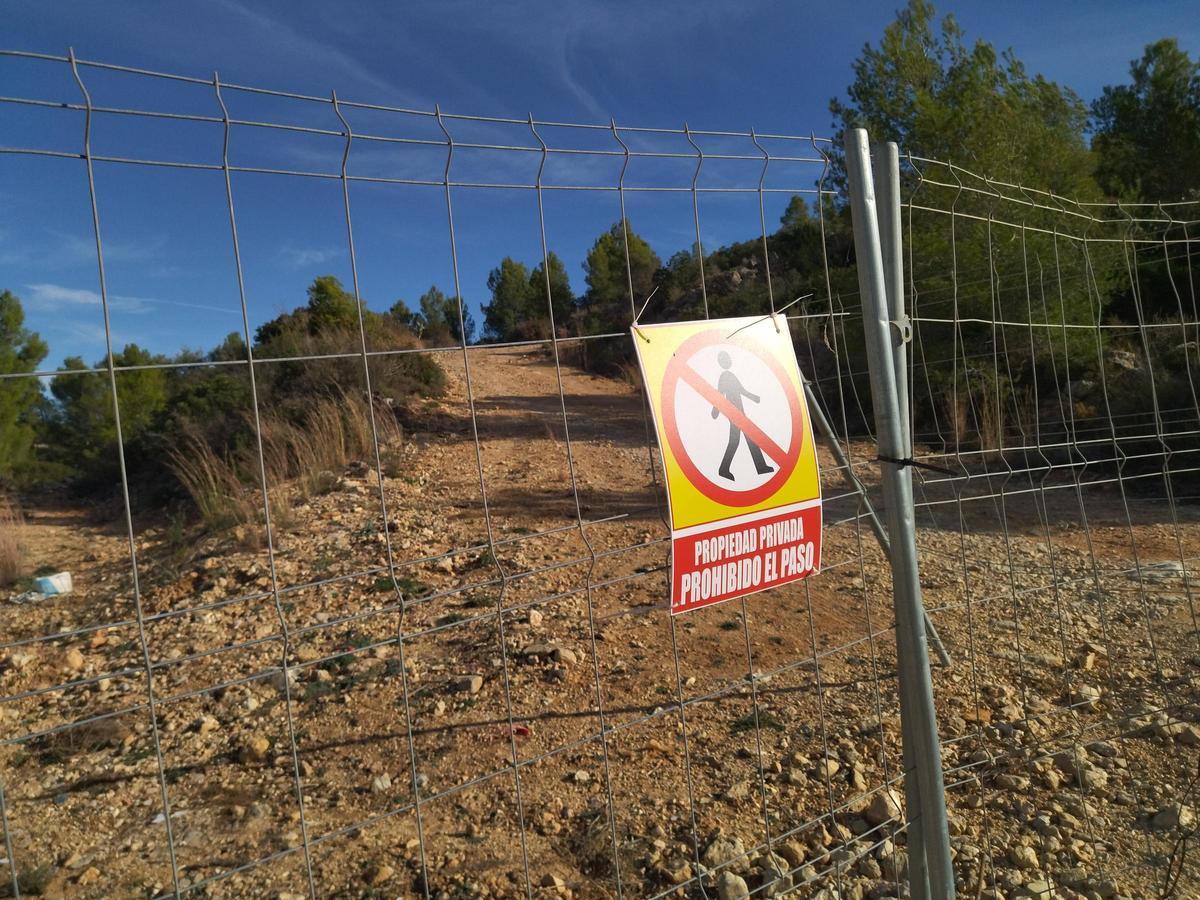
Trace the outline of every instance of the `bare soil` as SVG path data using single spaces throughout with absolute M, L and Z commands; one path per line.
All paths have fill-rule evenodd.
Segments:
M 903 829 L 874 813 L 889 786 L 904 795 L 889 568 L 827 447 L 821 443 L 826 524 L 823 572 L 803 582 L 671 620 L 665 607 L 669 533 L 642 399 L 630 385 L 561 366 L 537 350 L 472 350 L 469 394 L 461 355 L 440 356 L 451 382 L 447 396 L 405 408 L 406 436 L 380 477 L 371 459 L 335 474 L 328 492 L 298 501 L 274 530 L 272 553 L 260 528 L 215 535 L 169 527 L 153 515 L 135 522 L 133 555 L 123 519 L 105 523 L 69 504 L 26 509 L 31 564 L 71 570 L 76 591 L 34 603 L 0 603 L 0 761 L 7 845 L 0 847 L 0 897 L 15 863 L 23 894 L 83 898 L 156 896 L 178 888 L 191 897 L 287 897 L 316 897 L 711 896 L 726 869 L 758 896 L 893 897 L 905 891 Z M 924 600 L 954 661 L 934 670 L 958 882 L 965 897 L 1066 896 L 1158 896 L 1172 859 L 1182 864 L 1177 896 L 1200 896 L 1196 861 L 1178 847 L 1189 826 L 1162 828 L 1152 820 L 1173 800 L 1196 809 L 1198 633 L 1193 563 L 1200 543 L 1198 508 L 1159 500 L 1145 479 L 1126 497 L 1117 485 L 1041 484 L 979 464 L 972 479 L 918 488 Z M 851 446 L 859 477 L 876 483 L 870 444 Z

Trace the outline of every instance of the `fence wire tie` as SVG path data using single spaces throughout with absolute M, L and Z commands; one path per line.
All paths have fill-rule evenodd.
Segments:
M 742 331 L 766 321 L 771 320 L 777 333 L 781 333 L 779 322 L 784 312 L 804 300 L 812 298 L 815 295 L 811 292 L 798 297 L 783 307 L 768 314 L 735 330 L 728 335 L 726 339 L 730 338 Z
M 656 285 L 647 297 L 634 319 L 634 325 L 636 326 L 639 322 L 642 315 L 645 311 L 650 302 L 657 292 L 658 292 L 660 285 Z
M 633 321 L 632 326 L 633 331 L 647 343 L 651 343 L 651 339 L 639 328 L 639 324 L 641 316 L 658 290 L 660 286 L 656 285 L 647 297 L 641 308 L 636 314 Z
M 952 476 L 955 474 L 953 470 L 928 463 L 911 458 L 899 458 L 882 455 L 878 455 L 874 458 L 876 462 L 887 463 L 902 467 L 915 467 Z

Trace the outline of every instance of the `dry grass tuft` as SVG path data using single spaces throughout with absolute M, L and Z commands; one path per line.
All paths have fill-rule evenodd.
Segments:
M 77 726 L 43 736 L 31 741 L 29 746 L 43 765 L 68 761 L 82 754 L 122 747 L 130 735 L 134 734 L 132 726 L 136 724 L 131 716 L 116 715 L 91 720 Z
M 308 496 L 323 489 L 329 481 L 325 473 L 338 471 L 354 458 L 374 462 L 374 440 L 370 423 L 371 410 L 365 397 L 340 392 L 313 402 L 299 422 L 274 414 L 260 417 L 263 458 L 273 524 L 282 525 L 290 518 L 293 495 Z M 171 453 L 170 467 L 187 491 L 205 524 L 214 530 L 263 523 L 262 477 L 255 444 L 229 456 L 220 454 L 194 433 Z M 383 403 L 375 403 L 375 419 L 381 455 L 386 461 L 398 448 L 403 434 L 393 412 Z
M 24 522 L 18 506 L 7 497 L 0 496 L 0 587 L 7 587 L 28 574 L 23 540 Z

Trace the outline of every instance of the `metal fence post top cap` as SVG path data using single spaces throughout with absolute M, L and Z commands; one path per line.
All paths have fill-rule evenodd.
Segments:
M 872 157 L 878 154 L 882 157 L 899 159 L 899 150 L 898 145 L 895 141 L 878 142 L 872 146 Z

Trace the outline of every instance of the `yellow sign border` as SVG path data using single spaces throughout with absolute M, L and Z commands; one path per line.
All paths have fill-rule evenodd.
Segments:
M 783 315 L 772 317 L 746 317 L 634 326 L 632 332 L 643 380 L 654 418 L 656 435 L 667 486 L 672 530 L 677 530 L 809 500 L 820 499 L 820 481 L 810 416 L 789 330 Z M 739 506 L 722 503 L 705 494 L 688 477 L 676 456 L 666 433 L 663 404 L 664 379 L 669 365 L 683 343 L 692 337 L 711 331 L 746 339 L 729 341 L 745 349 L 749 343 L 766 351 L 786 375 L 790 389 L 795 392 L 802 421 L 794 424 L 793 434 L 799 434 L 802 442 L 796 465 L 786 480 L 768 497 L 751 505 Z

